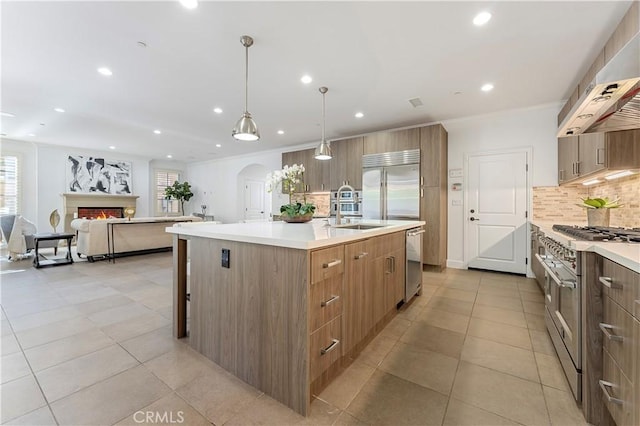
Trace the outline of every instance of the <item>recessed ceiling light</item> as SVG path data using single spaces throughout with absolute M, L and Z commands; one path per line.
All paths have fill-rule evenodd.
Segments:
M 147 46 L 147 44 L 146 43 L 142 41 L 138 41 L 137 44 L 139 47 L 146 48 Z
M 162 133 L 162 131 L 157 129 L 153 131 L 153 133 L 158 135 Z
M 460 95 L 463 93 L 461 91 L 457 91 L 452 94 L 456 95 Z
M 189 9 L 194 9 L 198 7 L 198 0 L 179 0 L 180 4 L 186 8 Z
M 224 111 L 221 108 L 217 107 L 213 109 L 214 112 L 218 114 L 220 114 Z
M 3 137 L 7 136 L 7 134 L 5 133 L 0 133 L 0 136 Z
M 494 85 L 490 83 L 486 83 L 488 84 L 484 84 L 481 88 L 482 91 L 487 92 L 488 92 L 494 89 Z
M 101 74 L 105 76 L 110 76 L 113 74 L 111 70 L 109 68 L 103 67 L 101 67 L 96 70 Z
M 172 158 L 172 155 L 171 154 L 167 154 L 166 157 L 170 159 Z
M 357 112 L 355 115 L 356 118 L 361 118 L 365 115 L 361 112 Z
M 117 148 L 114 146 L 109 146 L 109 149 L 114 150 Z
M 63 113 L 66 111 L 62 108 L 56 107 L 58 108 L 54 108 L 54 111 L 61 113 Z
M 7 112 L 0 112 L 0 116 L 9 117 L 13 118 L 13 117 L 17 116 L 15 114 Z
M 214 145 L 218 148 L 219 148 L 223 145 L 219 144 Z
M 308 75 L 305 75 L 301 77 L 301 82 L 305 84 L 309 84 L 313 81 L 312 77 Z
M 282 135 L 285 133 L 283 130 L 279 130 L 278 129 L 277 134 Z
M 37 136 L 33 133 L 29 133 L 28 136 L 33 137 Z
M 492 17 L 491 13 L 484 11 L 485 12 L 481 12 L 474 17 L 473 21 L 474 25 L 479 26 L 485 25 L 491 18 Z

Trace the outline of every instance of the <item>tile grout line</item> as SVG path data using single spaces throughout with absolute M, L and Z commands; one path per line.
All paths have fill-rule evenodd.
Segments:
M 48 409 L 57 425 L 61 425 L 60 424 L 52 409 L 48 399 L 45 394 L 35 373 L 25 353 L 21 343 L 17 338 L 14 331 L 13 326 L 10 321 L 3 306 L 0 305 L 0 307 L 7 318 L 8 323 L 12 333 L 20 349 L 22 355 L 29 368 L 31 375 L 36 383 L 41 394 L 45 402 Z M 12 419 L 8 419 L 7 422 L 14 420 L 24 415 L 28 414 L 37 410 L 41 409 L 43 407 L 39 407 L 24 414 L 22 414 Z M 19 380 L 20 378 L 14 379 Z

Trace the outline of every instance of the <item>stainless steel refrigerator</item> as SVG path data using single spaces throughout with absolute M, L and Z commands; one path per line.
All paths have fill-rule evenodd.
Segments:
M 362 215 L 363 219 L 415 220 L 419 219 L 420 180 L 420 150 L 409 150 L 379 154 L 363 155 L 362 204 Z

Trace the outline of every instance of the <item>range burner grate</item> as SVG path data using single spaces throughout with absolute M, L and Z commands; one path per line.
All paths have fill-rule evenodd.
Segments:
M 630 242 L 640 242 L 640 229 L 631 229 L 612 227 L 579 226 L 561 225 L 553 225 L 552 229 L 559 232 L 569 235 L 581 240 L 596 241 Z

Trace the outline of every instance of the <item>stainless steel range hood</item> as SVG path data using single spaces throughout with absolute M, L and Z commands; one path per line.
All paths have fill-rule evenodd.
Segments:
M 595 79 L 588 87 L 560 125 L 557 136 L 561 137 L 578 135 L 582 133 L 597 133 L 640 128 L 640 33 L 631 39 L 620 52 L 606 64 L 604 68 L 598 72 Z

